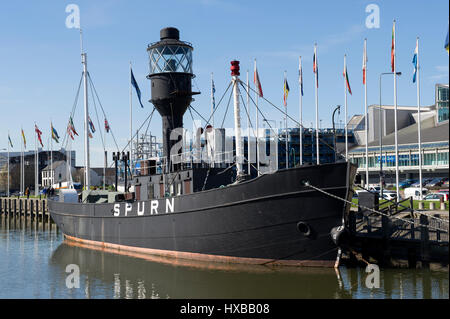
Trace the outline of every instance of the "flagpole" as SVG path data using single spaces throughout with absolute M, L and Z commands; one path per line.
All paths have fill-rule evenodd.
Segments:
M 36 197 L 39 195 L 38 182 L 38 154 L 37 137 L 37 133 L 35 130 L 35 195 Z M 36 123 L 35 124 L 35 128 L 37 128 Z
M 132 120 L 132 84 L 130 80 L 130 148 L 129 146 L 130 152 L 130 169 L 132 173 L 132 169 L 133 170 L 131 158 L 132 158 L 132 145 L 133 141 Z M 132 67 L 131 60 L 130 63 L 130 79 L 131 77 Z M 127 172 L 124 173 L 127 174 Z
M 287 97 L 288 97 L 286 93 L 287 79 L 287 73 L 285 70 L 284 75 L 284 83 L 285 89 L 284 87 L 285 101 L 285 145 L 286 151 L 285 149 L 286 163 L 286 169 L 290 168 L 289 167 L 289 157 L 288 140 L 288 136 L 287 117 Z
M 394 53 L 393 51 L 394 57 L 393 65 L 394 69 L 393 71 L 394 75 L 394 105 L 395 109 L 394 116 L 395 128 L 394 126 L 395 136 L 395 155 L 396 175 L 396 189 L 397 201 L 399 201 L 399 167 L 398 162 L 399 164 L 398 157 L 398 131 L 397 114 L 398 110 L 397 105 L 397 86 L 396 65 L 396 46 L 395 25 L 395 21 L 394 19 L 393 33 Z
M 53 180 L 54 176 L 53 171 L 53 138 L 53 127 L 51 122 L 51 126 L 52 132 L 51 131 L 52 136 L 50 138 L 51 153 L 50 151 L 51 158 L 50 165 L 51 163 L 50 172 L 50 188 L 53 188 Z
M 23 149 L 24 145 L 22 140 L 21 147 L 20 165 L 20 191 L 22 194 L 22 195 L 24 194 L 23 185 Z M 20 132 L 23 132 L 23 128 L 22 131 Z M 23 136 L 22 137 L 23 139 Z
M 316 114 L 316 160 L 318 166 L 320 164 L 319 143 L 319 125 L 318 110 L 319 112 L 318 105 L 318 73 L 317 52 L 317 45 L 316 43 L 314 48 L 315 58 L 315 64 L 316 68 L 315 77 L 315 88 L 316 86 L 315 93 Z
M 213 128 L 215 127 L 214 124 L 214 97 L 213 78 L 213 71 L 211 74 L 211 121 Z
M 345 122 L 345 157 L 347 161 L 348 159 L 348 124 L 347 105 L 347 82 L 346 73 L 344 73 L 344 82 L 345 102 L 345 108 L 344 112 Z M 344 56 L 344 72 L 348 71 L 347 70 L 346 63 L 346 53 Z
M 89 115 L 88 104 L 88 94 L 87 71 L 87 54 L 83 52 L 82 53 L 83 74 L 84 82 L 84 130 L 85 130 L 84 134 L 85 142 L 84 140 L 85 150 L 85 167 L 84 182 L 86 190 L 90 190 L 90 159 L 89 138 L 89 134 L 88 119 Z
M 250 115 L 249 94 L 249 71 L 247 70 L 246 86 L 247 96 L 246 102 L 247 106 L 247 110 L 248 114 L 247 119 L 247 128 L 248 132 L 247 137 L 248 141 L 247 142 L 247 152 L 248 170 L 248 174 L 250 177 L 251 173 L 251 152 L 250 133 Z
M 299 112 L 300 117 L 299 138 L 299 161 L 300 165 L 303 165 L 303 147 L 302 143 L 303 135 L 302 114 L 302 80 L 303 82 L 302 75 L 302 68 L 301 55 L 299 58 L 299 108 L 300 108 Z
M 416 40 L 417 54 L 417 58 L 416 56 L 417 62 L 417 97 L 418 119 L 418 135 L 419 157 L 419 170 L 420 196 L 420 200 L 424 199 L 423 198 L 422 187 L 422 161 L 421 140 L 421 120 L 420 99 L 420 77 L 419 44 L 419 38 L 418 36 Z
M 259 96 L 258 92 L 259 88 L 256 88 L 255 92 L 256 108 L 256 125 L 255 123 L 256 131 L 256 156 L 257 166 L 258 176 L 260 176 L 260 170 L 259 151 L 259 108 L 258 106 Z M 257 67 L 257 63 L 255 58 L 254 63 L 255 71 L 256 73 Z M 278 169 L 278 165 L 276 169 L 277 171 Z
M 215 89 L 213 77 L 213 72 L 211 72 L 211 115 L 213 131 L 213 145 L 215 145 L 211 148 L 212 154 L 212 167 L 215 167 L 215 161 L 216 157 L 215 150 L 216 145 L 215 140 L 215 133 L 214 114 L 215 105 L 214 92 Z
M 366 155 L 365 153 L 366 161 L 366 183 L 368 186 L 369 182 L 369 172 L 368 151 L 368 125 L 367 94 L 367 39 L 365 39 L 364 42 L 364 73 L 365 71 L 364 78 L 364 91 L 365 95 L 364 99 L 365 109 L 365 135 L 366 141 L 365 149 Z
M 7 170 L 8 168 L 7 179 L 7 195 L 8 199 L 10 195 L 10 187 L 9 189 L 10 183 L 10 169 L 9 165 L 10 157 L 10 139 L 9 130 L 8 132 L 8 149 L 7 151 L 8 155 Z

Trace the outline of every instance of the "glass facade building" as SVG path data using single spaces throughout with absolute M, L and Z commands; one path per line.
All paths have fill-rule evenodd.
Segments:
M 437 84 L 436 87 L 436 100 L 437 118 L 437 122 L 439 123 L 450 120 L 449 119 L 449 85 L 447 84 Z

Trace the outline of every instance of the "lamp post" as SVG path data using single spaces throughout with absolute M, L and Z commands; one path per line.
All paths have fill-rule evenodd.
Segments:
M 335 160 L 337 159 L 337 152 L 336 147 L 337 149 L 336 142 L 336 138 L 335 121 L 334 119 L 336 111 L 338 111 L 338 115 L 340 115 L 340 105 L 337 105 L 337 106 L 333 112 L 332 116 L 333 134 L 334 142 Z
M 383 145 L 382 142 L 382 111 L 381 113 L 382 105 L 381 101 L 382 93 L 381 95 L 382 89 L 381 82 L 383 74 L 384 75 L 395 75 L 399 76 L 403 73 L 399 72 L 385 72 L 380 74 L 379 79 L 379 90 L 380 88 L 379 97 L 379 133 L 380 153 L 380 169 L 379 173 L 380 177 L 380 195 L 382 199 L 383 197 L 383 174 L 382 161 L 383 163 L 382 157 L 383 159 L 382 150 Z M 368 163 L 365 164 L 368 165 Z M 398 202 L 398 197 L 397 200 Z

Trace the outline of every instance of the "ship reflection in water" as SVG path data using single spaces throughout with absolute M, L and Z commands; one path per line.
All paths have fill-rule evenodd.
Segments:
M 381 270 L 380 288 L 368 289 L 365 284 L 367 273 L 362 268 L 350 269 L 341 266 L 339 271 L 326 268 L 295 268 L 291 267 L 273 268 L 262 266 L 244 266 L 215 263 L 203 263 L 188 261 L 159 260 L 154 261 L 87 248 L 65 241 L 52 254 L 50 262 L 60 268 L 61 279 L 62 283 L 68 275 L 65 271 L 68 264 L 78 265 L 80 270 L 80 289 L 86 298 L 194 298 L 285 298 L 406 298 L 448 298 L 448 272 L 436 272 L 421 270 Z
M 342 266 L 337 274 L 334 269 L 324 268 L 301 268 L 289 267 L 272 269 L 264 266 L 243 266 L 212 263 L 207 264 L 182 260 L 159 259 L 122 255 L 75 245 L 63 240 L 61 233 L 53 226 L 51 230 L 39 223 L 31 223 L 21 219 L 8 218 L 0 215 L 0 298 L 111 298 L 156 298 L 179 298 L 183 299 L 206 298 L 274 298 L 297 299 L 320 298 L 332 299 L 339 298 L 409 298 L 449 298 L 449 277 L 448 268 L 444 271 L 431 271 L 416 269 L 398 269 L 380 270 L 380 288 L 368 289 L 365 284 L 367 275 L 364 268 L 348 269 Z M 68 265 L 78 265 L 80 282 L 79 288 L 67 288 L 67 281 L 71 273 L 66 271 Z

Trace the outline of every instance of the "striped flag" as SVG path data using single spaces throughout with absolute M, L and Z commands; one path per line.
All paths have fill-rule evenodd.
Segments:
M 417 82 L 416 81 L 418 66 L 418 41 L 416 41 L 416 45 L 414 53 L 412 62 L 414 66 L 413 79 L 413 83 Z
M 288 94 L 290 89 L 287 81 L 287 79 L 285 76 L 284 80 L 284 84 L 283 88 L 284 94 L 283 96 L 284 106 L 287 106 L 287 102 Z
M 254 82 L 257 92 L 260 97 L 263 97 L 263 93 L 262 88 L 259 77 L 256 65 L 256 59 L 255 61 L 254 78 Z
M 362 68 L 363 76 L 363 82 L 364 86 L 366 84 L 367 68 L 367 64 L 368 60 L 367 56 L 366 45 L 364 45 L 363 60 Z
M 22 137 L 23 137 L 24 147 L 26 150 L 26 140 L 25 135 L 23 129 L 21 129 Z
M 88 121 L 90 129 L 92 132 L 93 133 L 95 133 L 96 130 L 94 125 L 92 121 L 91 120 L 90 116 L 88 116 Z
M 215 102 L 215 97 L 214 95 L 216 91 L 214 81 L 215 80 L 211 79 L 212 83 L 212 101 L 213 111 L 216 107 Z
M 13 147 L 13 145 L 11 140 L 10 137 L 9 132 L 8 135 L 8 140 L 11 147 L 12 149 Z
M 303 93 L 303 82 L 302 69 L 301 56 L 299 59 L 299 82 L 301 94 L 301 96 L 305 95 Z
M 313 63 L 313 71 L 316 75 L 316 85 L 318 89 L 318 77 L 319 79 L 318 72 L 318 62 L 316 52 L 316 47 L 314 48 Z
M 75 129 L 73 122 L 73 120 L 71 116 L 69 122 L 69 127 L 72 132 L 76 135 L 79 136 Z M 73 136 L 72 137 L 73 139 Z
M 43 145 L 41 137 L 42 133 L 39 129 L 35 123 L 35 131 L 37 135 L 39 141 L 42 147 L 43 147 Z
M 67 127 L 67 132 L 71 139 L 74 140 L 73 132 L 71 128 L 70 123 L 69 124 Z
M 59 143 L 59 138 L 60 138 L 56 130 L 53 126 L 51 122 L 51 131 L 52 139 L 56 141 L 56 143 Z
M 395 19 L 393 23 L 392 36 L 391 53 L 391 66 L 392 72 L 395 72 L 395 62 L 396 64 L 395 57 Z
M 347 67 L 345 63 L 344 68 L 343 75 L 345 79 L 346 83 L 346 87 L 347 87 L 349 93 L 352 95 L 351 87 L 350 86 L 348 74 L 347 69 Z

